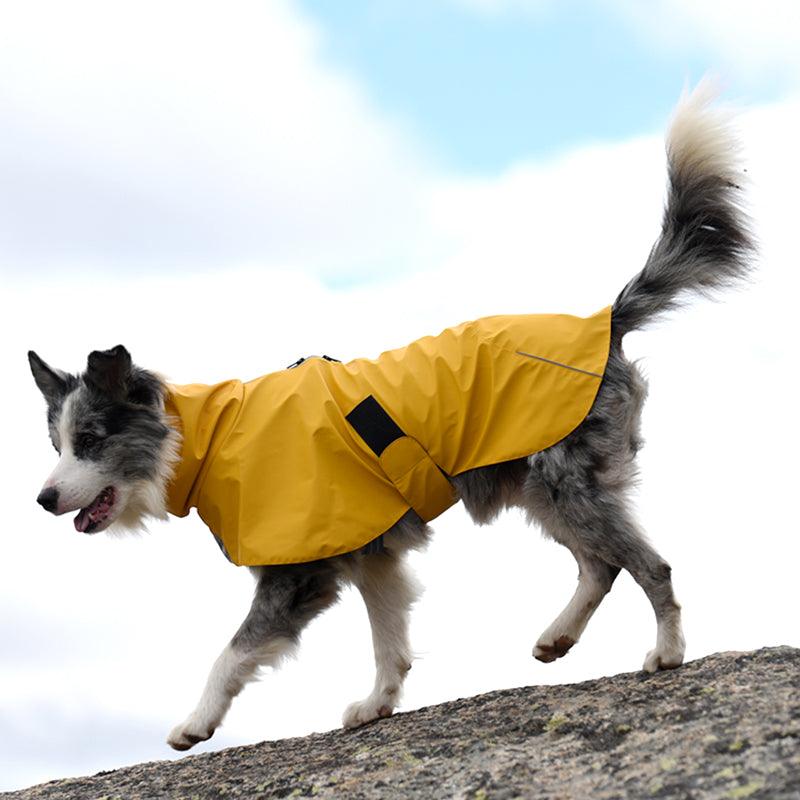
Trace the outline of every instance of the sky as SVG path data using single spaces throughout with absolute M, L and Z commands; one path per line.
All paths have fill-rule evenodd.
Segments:
M 0 572 L 0 791 L 146 760 L 178 757 L 164 743 L 167 732 L 193 708 L 211 664 L 246 612 L 253 589 L 249 573 L 228 564 L 197 517 L 155 524 L 141 537 L 80 536 L 67 519 L 47 516 L 34 501 L 55 460 L 44 425 L 44 406 L 27 369 L 28 348 L 64 370 L 79 371 L 89 351 L 124 342 L 137 362 L 182 383 L 256 377 L 316 351 L 343 358 L 367 356 L 483 314 L 549 312 L 588 314 L 607 304 L 642 264 L 659 228 L 665 181 L 663 133 L 683 86 L 712 71 L 734 106 L 750 181 L 747 197 L 761 249 L 753 283 L 716 304 L 699 301 L 654 329 L 626 337 L 627 356 L 638 359 L 650 382 L 637 506 L 648 536 L 672 565 L 691 659 L 716 651 L 799 643 L 795 565 L 800 554 L 794 499 L 796 356 L 793 300 L 798 294 L 795 241 L 800 127 L 800 58 L 792 40 L 798 21 L 794 3 L 661 0 L 645 5 L 626 0 L 437 0 L 433 2 L 206 2 L 58 2 L 0 3 L 0 354 L 5 458 L 0 461 L 4 553 Z M 577 570 L 571 557 L 510 512 L 489 528 L 477 528 L 455 507 L 436 521 L 434 543 L 411 561 L 426 590 L 411 620 L 415 661 L 400 710 L 509 686 L 577 681 L 638 669 L 655 639 L 653 613 L 639 588 L 623 574 L 568 658 L 546 665 L 531 659 L 531 646 L 572 595 Z M 198 752 L 335 728 L 346 705 L 372 686 L 371 642 L 363 604 L 348 590 L 339 604 L 308 627 L 297 659 L 243 691 L 224 725 Z

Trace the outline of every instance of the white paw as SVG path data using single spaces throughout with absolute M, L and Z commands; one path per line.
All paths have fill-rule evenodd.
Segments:
M 534 646 L 532 654 L 536 659 L 545 663 L 549 663 L 567 654 L 571 647 L 575 644 L 575 640 L 571 636 L 564 635 L 554 638 L 544 634 Z
M 167 743 L 174 749 L 180 751 L 184 751 L 189 749 L 199 742 L 208 740 L 214 734 L 215 726 L 211 726 L 201 723 L 191 715 L 185 722 L 173 728 L 167 739 Z
M 683 663 L 685 650 L 685 646 L 682 635 L 675 638 L 675 640 L 667 644 L 659 643 L 656 648 L 648 653 L 644 663 L 643 668 L 646 672 L 654 673 L 660 670 L 675 669 Z
M 379 718 L 386 718 L 392 715 L 394 707 L 392 700 L 386 694 L 375 697 L 371 696 L 364 700 L 352 703 L 346 708 L 342 719 L 343 727 L 350 729 L 358 727 Z

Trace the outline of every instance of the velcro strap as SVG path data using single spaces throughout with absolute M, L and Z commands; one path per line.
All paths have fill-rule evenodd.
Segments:
M 457 498 L 454 488 L 445 475 L 417 440 L 405 434 L 374 397 L 370 395 L 345 417 L 376 455 L 383 471 L 408 503 L 425 522 L 432 520 L 456 502 Z
M 373 396 L 370 395 L 362 401 L 346 416 L 347 420 L 378 457 L 391 442 L 405 435 L 402 430 Z

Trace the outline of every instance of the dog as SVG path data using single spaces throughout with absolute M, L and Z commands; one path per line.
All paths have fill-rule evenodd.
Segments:
M 755 247 L 741 203 L 742 169 L 738 166 L 736 142 L 726 116 L 713 105 L 713 92 L 706 82 L 680 100 L 667 138 L 668 192 L 661 231 L 642 270 L 622 289 L 610 309 L 607 350 L 592 398 L 572 430 L 546 446 L 517 457 L 443 476 L 444 484 L 478 524 L 490 523 L 505 507 L 520 507 L 548 536 L 571 550 L 579 566 L 579 583 L 572 599 L 534 644 L 533 657 L 548 663 L 565 655 L 576 642 L 621 569 L 626 569 L 646 593 L 657 619 L 656 644 L 643 663 L 648 673 L 680 666 L 685 650 L 680 607 L 673 593 L 670 566 L 646 540 L 632 513 L 627 494 L 636 476 L 635 457 L 642 444 L 639 419 L 648 388 L 637 366 L 626 359 L 621 346 L 624 336 L 675 309 L 692 294 L 710 295 L 747 279 Z M 249 563 L 257 584 L 250 612 L 213 666 L 199 702 L 188 718 L 169 733 L 168 744 L 181 751 L 210 738 L 240 691 L 265 666 L 275 666 L 291 652 L 308 622 L 335 602 L 343 584 L 355 585 L 365 601 L 373 636 L 377 673 L 371 694 L 346 708 L 342 724 L 350 729 L 394 713 L 412 657 L 408 637 L 409 610 L 417 596 L 416 584 L 404 563 L 404 553 L 424 546 L 433 532 L 411 502 L 397 520 L 379 533 L 380 547 L 350 543 L 347 552 L 326 555 L 323 549 L 297 563 Z M 54 515 L 78 510 L 74 527 L 88 534 L 110 528 L 139 528 L 147 517 L 167 518 L 169 492 L 181 458 L 181 433 L 169 408 L 171 387 L 155 372 L 135 366 L 124 347 L 90 353 L 86 370 L 78 376 L 51 367 L 31 350 L 29 360 L 35 382 L 46 400 L 49 435 L 60 457 L 36 501 Z

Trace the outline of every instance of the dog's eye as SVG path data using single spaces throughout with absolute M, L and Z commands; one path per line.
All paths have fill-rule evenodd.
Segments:
M 93 434 L 88 433 L 80 434 L 79 441 L 79 445 L 81 449 L 90 449 L 96 445 L 99 441 L 99 437 Z

